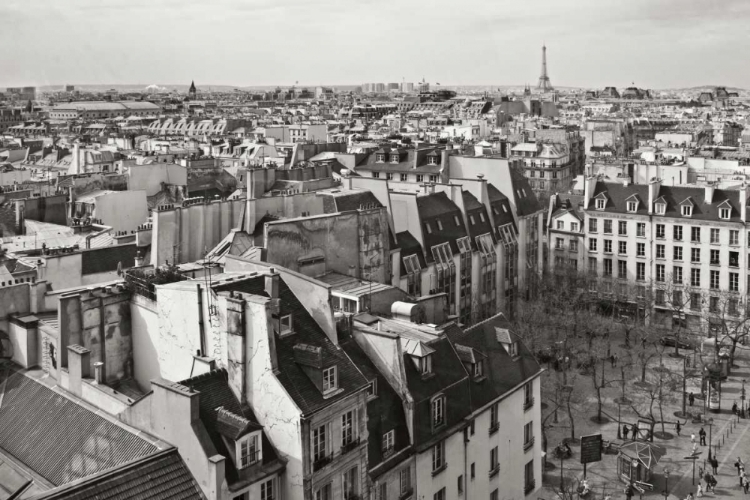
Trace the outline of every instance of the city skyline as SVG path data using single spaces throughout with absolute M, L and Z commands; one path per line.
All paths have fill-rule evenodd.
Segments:
M 297 0 L 240 2 L 225 0 L 209 5 L 172 0 L 96 3 L 89 0 L 71 0 L 52 3 L 10 1 L 0 6 L 7 27 L 0 39 L 10 50 L 0 55 L 5 68 L 0 86 L 180 82 L 194 80 L 210 85 L 251 86 L 290 85 L 356 85 L 367 81 L 392 82 L 425 80 L 453 86 L 534 84 L 539 77 L 542 43 L 547 45 L 549 78 L 558 87 L 634 86 L 657 89 L 718 84 L 743 88 L 750 86 L 750 71 L 733 62 L 749 35 L 741 26 L 750 16 L 750 4 L 736 0 L 724 2 L 720 11 L 708 1 L 600 2 L 589 0 L 570 2 L 535 1 L 533 7 L 505 1 L 486 3 L 469 0 L 458 13 L 449 2 L 410 1 L 405 3 L 361 1 L 351 4 L 336 0 L 308 3 Z M 46 36 L 29 36 L 26 30 L 31 25 Z M 361 30 L 369 22 L 373 29 Z

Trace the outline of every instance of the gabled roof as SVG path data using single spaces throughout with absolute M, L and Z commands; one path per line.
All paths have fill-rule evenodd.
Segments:
M 34 496 L 36 500 L 205 500 L 205 496 L 176 449 L 171 448 L 129 463 L 53 489 Z
M 16 372 L 9 375 L 2 370 L 0 376 L 0 449 L 56 487 L 101 472 L 156 453 L 158 449 L 155 443 L 150 442 L 112 421 L 62 395 L 43 384 L 34 380 L 24 373 Z
M 681 206 L 694 206 L 695 204 L 689 196 L 688 198 L 686 198 L 681 202 L 680 203 Z

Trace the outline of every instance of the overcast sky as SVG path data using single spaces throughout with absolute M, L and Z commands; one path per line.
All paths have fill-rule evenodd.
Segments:
M 747 58 L 750 41 L 750 0 L 251 0 L 0 0 L 0 86 L 127 83 L 188 84 L 193 78 L 199 88 L 218 84 L 241 86 L 262 85 L 327 85 L 428 80 L 446 85 L 494 85 L 535 84 L 541 70 L 541 43 L 547 43 L 549 77 L 553 85 L 593 87 L 635 85 L 645 88 L 685 87 L 707 84 L 750 87 L 750 65 Z

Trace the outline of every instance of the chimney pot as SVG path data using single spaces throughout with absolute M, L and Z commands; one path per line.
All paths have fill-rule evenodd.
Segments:
M 94 363 L 94 367 L 95 375 L 94 373 L 95 383 L 98 384 L 103 384 L 104 382 L 104 363 L 100 361 Z

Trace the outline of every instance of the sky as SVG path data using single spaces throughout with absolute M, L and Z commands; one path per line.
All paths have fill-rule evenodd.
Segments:
M 636 86 L 653 89 L 716 85 L 750 88 L 750 66 L 746 59 L 750 45 L 750 0 L 247 0 L 1 0 L 0 15 L 4 26 L 0 33 L 0 86 L 84 84 L 189 84 L 192 79 L 200 89 L 212 85 L 252 86 L 271 85 L 348 85 L 376 82 L 426 81 L 448 85 L 535 85 L 541 71 L 541 44 L 546 43 L 549 75 L 553 85 L 591 88 Z

